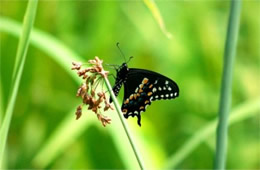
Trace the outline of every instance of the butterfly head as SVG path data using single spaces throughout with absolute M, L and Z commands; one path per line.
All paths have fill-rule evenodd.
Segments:
M 127 67 L 127 63 L 123 63 L 120 67 L 116 69 L 116 73 L 117 72 L 115 85 L 113 87 L 113 91 L 115 95 L 116 96 L 117 96 L 123 83 L 126 82 L 127 77 L 129 70 L 128 65 Z M 110 96 L 110 103 L 112 102 L 112 98 Z
M 129 71 L 129 67 L 128 69 L 127 63 L 123 63 L 116 71 L 117 71 L 117 77 L 121 79 L 125 79 L 122 77 L 126 77 L 126 76 Z

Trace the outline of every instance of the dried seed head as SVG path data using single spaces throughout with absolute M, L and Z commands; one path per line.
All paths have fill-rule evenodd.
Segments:
M 111 119 L 104 116 L 100 114 L 97 114 L 98 120 L 99 120 L 103 123 L 101 124 L 105 127 L 108 123 L 109 125 L 111 121 Z
M 72 62 L 73 67 L 70 69 L 75 70 L 80 70 L 80 69 L 82 65 L 80 62 Z
M 93 66 L 86 68 L 82 68 L 82 64 L 78 62 L 73 62 L 72 65 L 72 70 L 77 70 L 77 72 L 78 76 L 82 78 L 84 82 L 79 88 L 77 92 L 77 96 L 82 98 L 82 103 L 88 106 L 88 110 L 90 110 L 96 114 L 98 118 L 101 122 L 104 127 L 112 121 L 108 118 L 104 116 L 100 113 L 101 111 L 102 105 L 103 107 L 105 112 L 109 109 L 110 109 L 114 110 L 106 98 L 105 93 L 106 92 L 100 91 L 102 92 L 96 90 L 96 87 L 103 78 L 108 76 L 108 72 L 104 70 L 102 64 L 104 62 L 97 57 L 96 56 L 94 60 L 90 60 L 87 62 Z M 82 113 L 82 106 L 77 107 L 76 115 L 76 119 L 79 119 Z
M 83 83 L 82 86 L 81 85 L 77 92 L 77 97 L 84 95 L 86 93 L 86 89 L 87 87 L 85 83 Z
M 80 106 L 82 105 L 78 106 L 75 114 L 76 114 L 76 120 L 80 118 L 82 114 L 82 106 Z
M 93 88 L 91 91 L 91 96 L 94 97 L 95 97 L 95 92 Z
M 78 73 L 79 77 L 83 76 L 83 74 L 84 76 L 87 71 L 86 69 L 83 70 L 78 70 L 77 75 Z
M 85 79 L 89 76 L 85 73 L 82 78 Z

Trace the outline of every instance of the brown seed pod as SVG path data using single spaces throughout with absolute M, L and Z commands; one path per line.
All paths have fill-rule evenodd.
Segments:
M 78 62 L 74 62 L 73 61 L 71 70 L 77 70 L 77 75 L 83 79 L 83 83 L 79 88 L 77 91 L 77 96 L 82 98 L 82 103 L 88 107 L 87 109 L 90 110 L 96 114 L 99 121 L 101 121 L 101 122 L 104 127 L 108 124 L 110 124 L 111 121 L 112 120 L 101 114 L 102 107 L 105 112 L 109 109 L 110 109 L 114 110 L 106 98 L 105 92 L 97 90 L 96 86 L 101 82 L 103 78 L 108 76 L 108 72 L 104 70 L 102 64 L 104 62 L 97 57 L 96 56 L 94 60 L 89 60 L 88 62 L 91 66 L 86 68 L 82 68 L 82 64 Z M 82 114 L 82 105 L 80 105 L 77 109 L 75 115 L 76 113 L 76 119 L 80 118 Z

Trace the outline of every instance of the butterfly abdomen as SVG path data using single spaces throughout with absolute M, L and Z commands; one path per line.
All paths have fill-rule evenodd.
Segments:
M 121 82 L 119 82 L 116 84 L 115 85 L 112 90 L 113 90 L 115 96 L 119 96 L 118 95 L 123 83 Z

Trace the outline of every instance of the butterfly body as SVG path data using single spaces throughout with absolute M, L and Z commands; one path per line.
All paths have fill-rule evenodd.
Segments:
M 121 109 L 123 113 L 125 118 L 137 116 L 138 120 L 137 122 L 140 127 L 141 125 L 141 113 L 146 111 L 147 106 L 151 105 L 151 102 L 155 100 L 167 99 L 171 99 L 176 98 L 179 94 L 179 89 L 176 83 L 172 80 L 158 73 L 152 71 L 141 69 L 132 68 L 128 68 L 127 64 L 123 63 L 116 71 L 117 71 L 116 81 L 113 87 L 113 91 L 116 97 L 117 96 L 123 84 L 124 86 L 124 100 Z M 111 102 L 111 97 L 110 100 Z
M 112 89 L 116 97 L 117 95 L 118 97 L 118 94 L 121 88 L 122 84 L 126 82 L 127 77 L 129 70 L 129 68 L 128 68 L 126 63 L 124 63 L 116 70 L 117 72 L 117 74 L 115 84 L 113 87 L 113 89 Z M 112 98 L 110 98 L 110 103 L 112 102 Z

